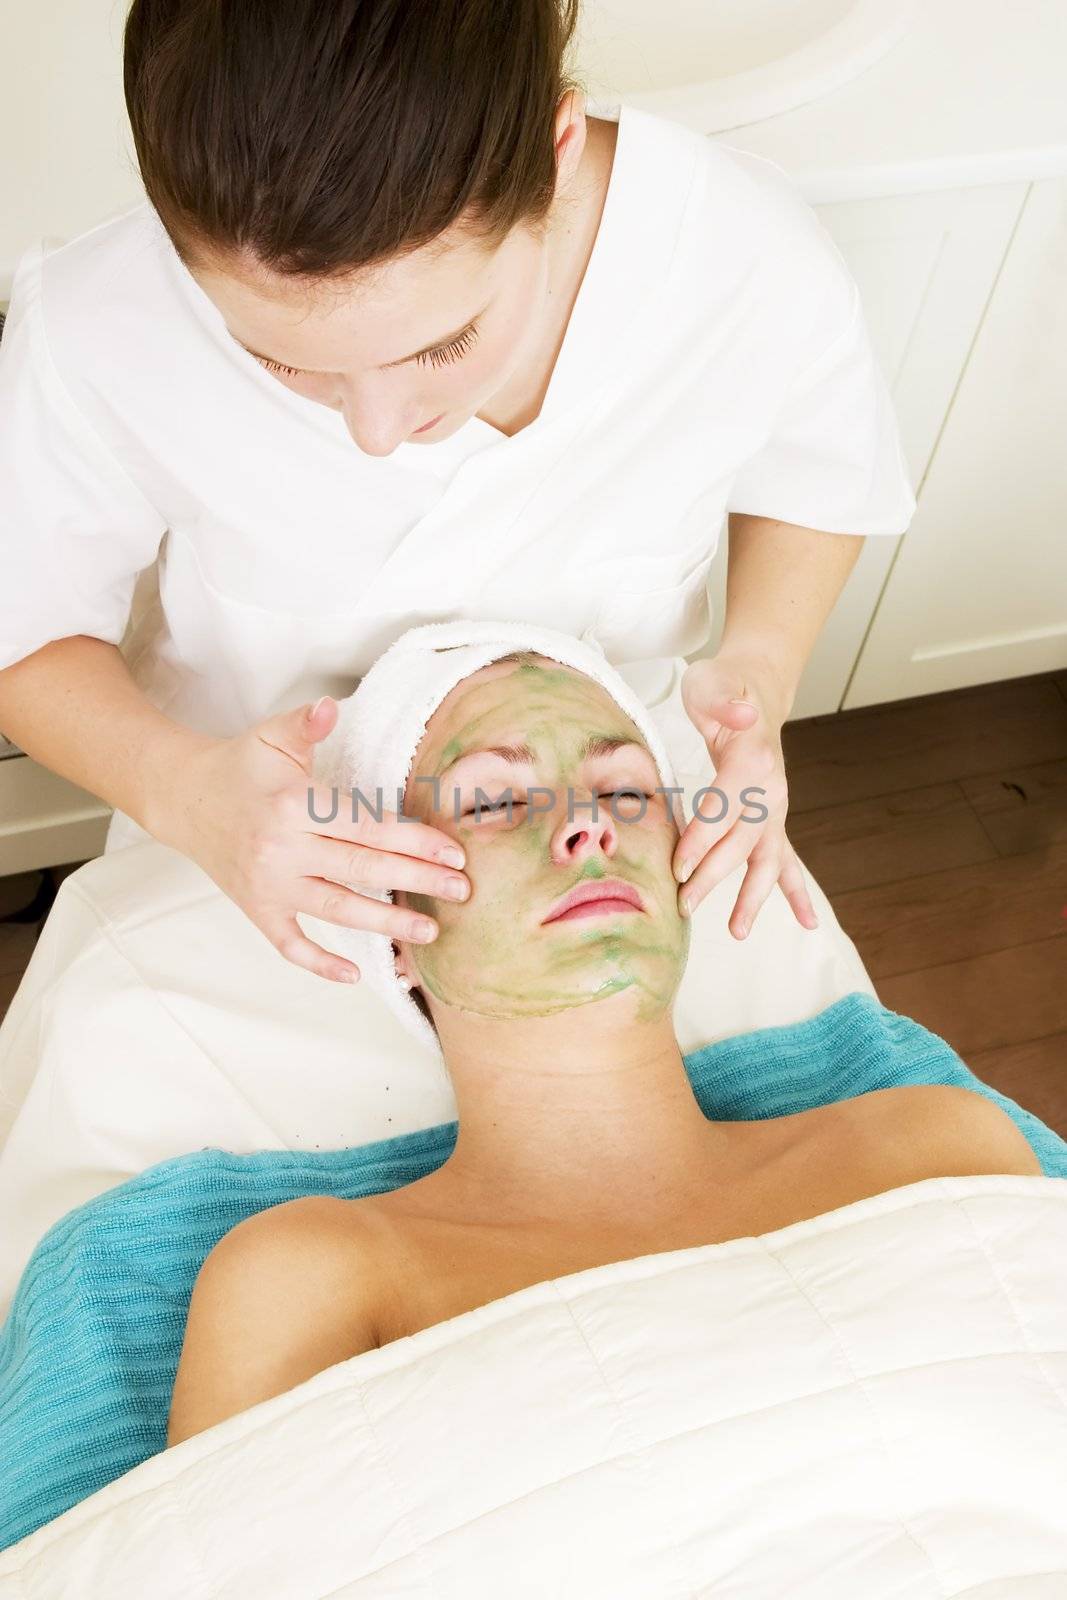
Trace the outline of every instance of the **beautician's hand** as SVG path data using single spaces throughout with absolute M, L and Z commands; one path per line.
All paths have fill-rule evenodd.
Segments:
M 356 982 L 360 969 L 306 937 L 294 915 L 299 911 L 342 926 L 372 930 L 397 939 L 420 940 L 420 929 L 436 937 L 436 920 L 353 891 L 338 879 L 376 890 L 408 890 L 435 897 L 467 899 L 470 888 L 466 874 L 450 868 L 464 865 L 463 849 L 444 831 L 383 809 L 380 822 L 368 806 L 361 806 L 353 823 L 351 791 L 337 788 L 337 816 L 330 822 L 314 821 L 333 812 L 334 789 L 312 783 L 314 746 L 333 730 L 338 712 L 337 702 L 325 696 L 314 711 L 308 705 L 274 716 L 234 738 L 205 740 L 168 779 L 166 801 L 157 796 L 151 821 L 154 835 L 196 861 L 285 958 L 328 979 Z
M 720 656 L 689 663 L 680 686 L 686 712 L 703 736 L 715 766 L 714 791 L 701 796 L 674 852 L 674 871 L 680 883 L 679 903 L 689 915 L 711 889 L 747 861 L 748 867 L 728 925 L 735 938 L 744 939 L 776 883 L 780 885 L 799 922 L 808 929 L 818 926 L 800 864 L 784 832 L 788 795 L 781 740 L 785 703 L 770 674 Z

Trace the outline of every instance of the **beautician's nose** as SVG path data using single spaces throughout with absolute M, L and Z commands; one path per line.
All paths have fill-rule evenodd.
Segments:
M 567 806 L 563 806 L 564 816 L 552 834 L 550 852 L 554 864 L 563 865 L 580 863 L 599 853 L 610 859 L 616 852 L 618 842 L 616 824 L 603 798 L 596 801 L 596 816 L 592 812 L 593 798 L 574 793 L 570 807 L 574 817 L 566 816 Z
M 345 405 L 341 409 L 351 438 L 364 454 L 375 457 L 388 457 L 406 439 L 407 433 L 401 425 L 386 418 L 384 426 L 381 418 L 376 418 L 369 424 L 365 421 L 357 421 L 356 414 Z
M 417 417 L 404 420 L 406 414 L 410 412 L 410 406 L 399 406 L 386 387 L 380 392 L 362 391 L 358 399 L 350 386 L 342 389 L 338 404 L 350 436 L 365 454 L 377 457 L 388 457 L 406 439 L 419 421 L 425 420 L 424 407 Z

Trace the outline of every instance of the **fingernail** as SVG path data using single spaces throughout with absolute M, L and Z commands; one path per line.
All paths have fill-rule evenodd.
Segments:
M 744 919 L 739 919 L 736 925 L 737 937 L 743 938 L 747 936 L 750 926 L 749 922 Z
M 447 882 L 444 886 L 444 895 L 450 899 L 457 901 L 465 900 L 469 893 L 469 884 L 464 879 L 454 879 Z
M 687 882 L 693 872 L 694 864 L 692 860 L 681 862 L 676 869 L 676 878 L 679 883 L 683 883 Z
M 430 922 L 423 921 L 416 924 L 413 931 L 413 937 L 416 942 L 429 942 L 436 937 L 436 928 L 434 924 Z
M 324 695 L 317 700 L 308 713 L 308 721 L 313 720 L 318 710 L 324 702 L 327 697 Z
M 359 973 L 352 969 L 341 972 L 339 975 L 341 981 L 352 984 L 356 983 L 359 979 Z
M 465 863 L 465 853 L 458 847 L 446 847 L 440 853 L 439 859 L 448 865 L 461 869 Z
M 681 914 L 685 917 L 690 918 L 695 899 L 695 895 L 685 895 L 680 898 L 680 906 Z

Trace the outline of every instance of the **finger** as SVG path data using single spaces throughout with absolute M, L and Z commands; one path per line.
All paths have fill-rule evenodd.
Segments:
M 305 875 L 334 881 L 355 889 L 386 890 L 404 890 L 434 898 L 461 901 L 468 899 L 471 891 L 470 879 L 463 873 L 437 866 L 419 857 L 404 856 L 361 845 L 349 845 L 330 838 L 314 841 Z
M 759 720 L 759 712 L 755 706 L 723 703 L 710 708 L 708 712 L 694 711 L 689 718 L 702 736 L 714 761 L 717 753 L 727 746 L 732 735 L 748 733 L 754 730 Z
M 432 942 L 438 936 L 439 926 L 432 917 L 406 907 L 360 894 L 336 884 L 313 878 L 304 878 L 295 909 L 339 926 L 380 933 L 390 938 L 424 944 Z
M 710 891 L 720 882 L 731 874 L 743 861 L 747 860 L 755 846 L 756 841 L 752 836 L 754 830 L 739 825 L 704 858 L 690 880 L 679 891 L 679 905 L 684 915 L 691 915 Z
M 340 705 L 329 696 L 323 696 L 318 700 L 273 716 L 258 724 L 254 730 L 257 737 L 264 743 L 304 765 L 315 745 L 333 730 Z
M 442 862 L 460 869 L 465 863 L 465 853 L 461 845 L 444 831 L 406 815 L 402 817 L 373 802 L 375 797 L 365 800 L 349 791 L 309 785 L 307 791 L 307 813 L 304 822 L 307 831 L 335 839 L 407 856 Z
M 695 792 L 693 798 L 693 815 L 680 836 L 673 858 L 673 870 L 678 883 L 687 883 L 710 851 L 733 830 L 739 818 L 739 786 L 735 789 L 728 776 L 724 778 L 717 772 L 715 783 Z
M 788 794 L 781 770 L 781 756 L 772 743 L 756 736 L 746 740 L 739 737 L 728 745 L 717 765 L 714 782 L 695 791 L 692 797 L 694 814 L 675 850 L 675 874 L 679 881 L 685 881 L 680 875 L 688 865 L 691 870 L 739 821 L 759 833 L 765 823 L 784 820 Z M 749 807 L 755 808 L 755 815 L 750 814 Z
M 812 930 L 818 927 L 818 919 L 807 889 L 804 872 L 794 851 L 790 850 L 788 859 L 784 862 L 778 880 L 784 894 L 794 913 L 803 926 Z
M 759 720 L 759 710 L 753 703 L 740 699 L 720 699 L 710 703 L 696 714 L 699 718 L 699 725 L 703 726 L 709 722 L 716 722 L 733 730 L 744 731 L 750 728 Z
M 731 934 L 739 940 L 747 936 L 759 911 L 778 882 L 781 860 L 779 854 L 772 849 L 765 852 L 753 852 L 744 880 L 728 924 Z
M 304 935 L 294 915 L 282 920 L 277 933 L 273 934 L 267 929 L 261 929 L 274 947 L 286 959 L 296 965 L 333 981 L 354 983 L 360 980 L 360 969 L 355 964 L 333 955 Z
M 749 853 L 761 839 L 767 827 L 781 826 L 785 812 L 785 792 L 782 786 L 755 785 L 752 781 L 751 763 L 747 756 L 740 778 L 732 776 L 738 763 L 733 762 L 716 777 L 715 787 L 707 786 L 706 796 L 699 790 L 693 794 L 694 816 L 683 832 L 676 847 L 672 864 L 678 882 L 687 882 L 700 863 L 738 825 L 750 836 Z
M 725 714 L 726 726 L 748 728 L 758 719 L 758 707 L 745 695 L 743 683 L 733 671 L 722 671 L 712 660 L 699 660 L 689 664 L 682 677 L 681 692 L 683 706 L 691 720 L 703 730 L 707 723 Z

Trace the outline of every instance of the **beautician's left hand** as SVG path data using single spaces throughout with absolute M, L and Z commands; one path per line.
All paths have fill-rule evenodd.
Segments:
M 800 923 L 811 930 L 818 922 L 806 888 L 803 871 L 784 830 L 788 798 L 781 734 L 787 704 L 771 673 L 752 662 L 718 656 L 689 663 L 680 688 L 686 712 L 704 738 L 715 767 L 714 786 L 723 794 L 707 793 L 697 801 L 705 820 L 695 812 L 679 839 L 672 866 L 680 883 L 679 903 L 689 916 L 713 887 L 747 861 L 748 867 L 728 925 L 735 938 L 744 938 L 777 882 Z

